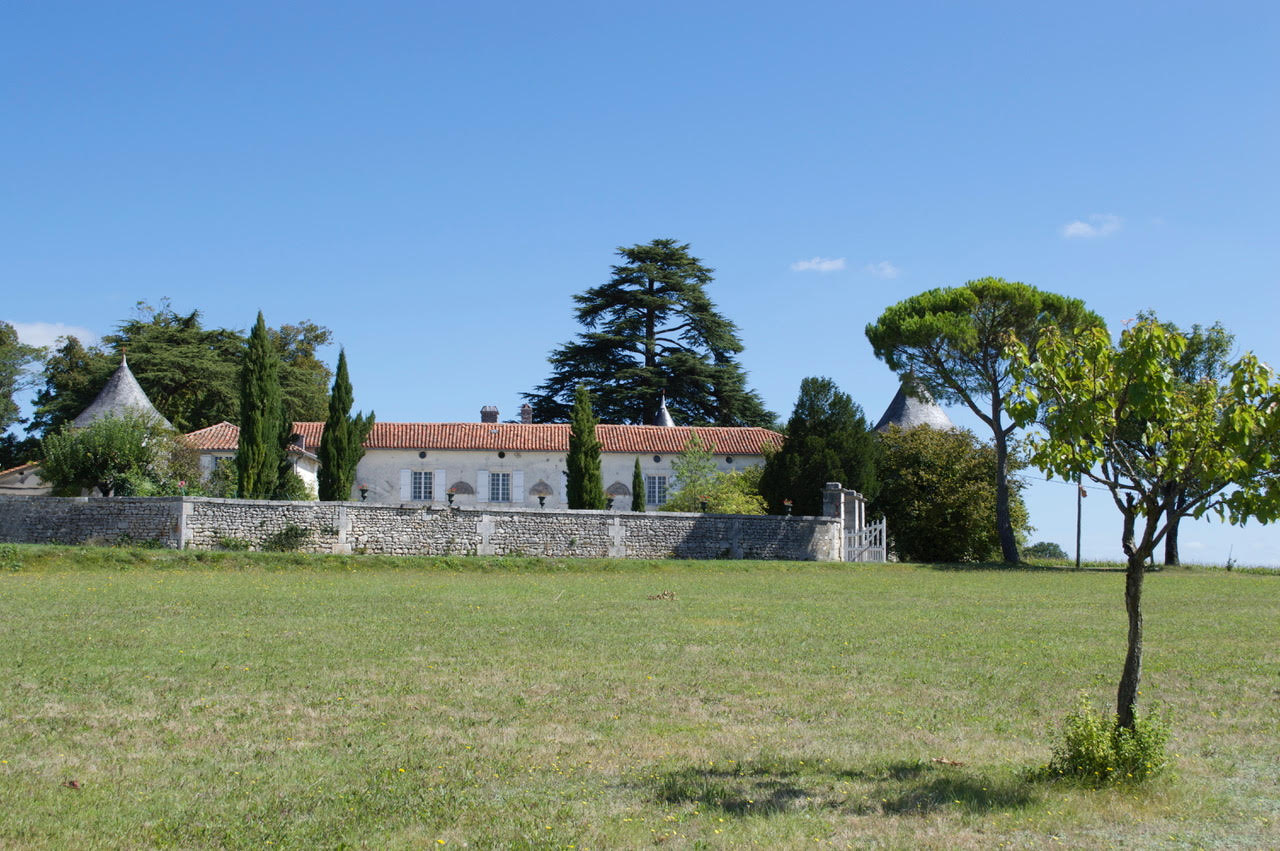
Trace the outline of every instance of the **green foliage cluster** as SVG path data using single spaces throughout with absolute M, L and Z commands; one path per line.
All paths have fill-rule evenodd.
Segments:
M 22 569 L 23 563 L 21 556 L 16 545 L 9 543 L 0 543 L 0 571 L 16 572 Z
M 587 330 L 549 355 L 552 377 L 524 397 L 532 404 L 537 422 L 563 422 L 569 415 L 577 385 L 585 384 L 594 398 L 596 413 L 603 422 L 655 424 L 663 393 L 670 411 L 681 425 L 771 426 L 774 418 L 755 391 L 747 389 L 745 372 L 735 357 L 743 350 L 734 323 L 720 315 L 704 288 L 712 282 L 712 270 L 689 253 L 690 246 L 671 239 L 658 239 L 617 250 L 623 262 L 613 267 L 611 280 L 575 296 L 577 321 Z
M 351 415 L 353 394 L 344 350 L 340 350 L 332 391 L 330 395 L 328 415 L 318 452 L 320 464 L 319 479 L 319 496 L 321 500 L 338 501 L 350 499 L 358 463 L 364 454 L 363 443 L 374 423 L 374 413 Z
M 26 387 L 29 382 L 26 371 L 28 367 L 39 360 L 41 355 L 41 349 L 20 342 L 16 331 L 11 324 L 0 320 L 0 433 L 5 432 L 10 426 L 23 422 L 19 414 L 18 405 L 14 398 L 18 391 Z
M 715 446 L 705 446 L 695 432 L 686 443 L 678 457 L 673 458 L 671 464 L 677 489 L 659 509 L 663 511 L 720 513 L 725 514 L 766 514 L 765 503 L 759 492 L 759 484 L 762 468 L 754 467 L 741 471 L 717 471 L 714 458 Z
M 184 480 L 193 491 L 199 478 L 198 455 L 174 432 L 140 414 L 128 413 L 104 417 L 81 429 L 74 429 L 68 424 L 43 439 L 41 477 L 52 485 L 57 493 L 76 495 L 82 490 L 97 490 L 104 496 L 151 496 L 174 495 L 182 492 Z
M 29 433 L 44 435 L 72 420 L 91 403 L 120 362 L 120 353 L 127 351 L 131 370 L 155 406 L 180 431 L 189 431 L 225 421 L 240 422 L 238 375 L 247 340 L 240 330 L 204 327 L 199 310 L 184 315 L 174 310 L 166 298 L 158 308 L 140 301 L 134 316 L 121 322 L 103 341 L 103 347 L 85 347 L 75 336 L 66 337 L 46 358 Z M 286 415 L 292 420 L 314 421 L 324 418 L 331 372 L 316 356 L 317 348 L 330 343 L 331 331 L 308 321 L 267 330 L 269 342 L 281 361 L 280 378 Z
M 1033 558 L 1058 561 L 1067 559 L 1069 557 L 1067 553 L 1060 545 L 1055 542 L 1038 542 L 1027 547 L 1023 551 L 1024 555 Z
M 892 545 L 901 560 L 923 562 L 984 562 L 1000 556 L 1000 544 L 996 525 L 995 448 L 979 440 L 971 431 L 959 429 L 938 430 L 925 425 L 905 430 L 895 426 L 878 436 L 882 452 L 879 459 L 880 490 L 871 508 L 885 516 Z M 1015 477 L 1011 491 L 1011 514 L 1015 530 L 1022 535 L 1027 527 L 1027 513 L 1019 491 L 1020 482 Z
M 606 503 L 600 462 L 601 446 L 596 434 L 597 421 L 593 413 L 591 397 L 585 385 L 579 384 L 575 390 L 574 404 L 571 413 L 571 426 L 567 459 L 566 499 L 570 509 L 603 509 Z
M 1138 715 L 1132 727 L 1121 726 L 1114 715 L 1107 716 L 1096 710 L 1088 696 L 1082 696 L 1078 708 L 1063 721 L 1060 741 L 1055 744 L 1047 771 L 1050 776 L 1076 778 L 1092 785 L 1141 782 L 1159 773 L 1168 763 L 1169 726 L 1163 718 Z
M 768 457 L 759 484 L 760 491 L 771 514 L 785 514 L 785 500 L 792 500 L 794 514 L 817 517 L 822 512 L 822 492 L 826 482 L 838 482 L 872 500 L 880 488 L 876 470 L 879 447 L 861 408 L 829 378 L 809 377 L 802 380 L 798 398 L 786 428 L 786 440 L 781 449 Z
M 217 540 L 217 546 L 220 550 L 231 551 L 248 551 L 251 546 L 250 542 L 245 539 L 232 536 L 220 536 Z

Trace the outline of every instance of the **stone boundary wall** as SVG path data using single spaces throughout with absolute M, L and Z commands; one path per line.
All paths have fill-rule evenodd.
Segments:
M 278 502 L 180 497 L 136 499 L 0 497 L 0 540 L 31 543 L 74 543 L 154 540 L 172 548 L 213 549 L 245 543 L 254 550 L 291 525 L 307 531 L 300 551 L 319 553 L 372 553 L 402 555 L 515 555 L 567 557 L 676 558 L 728 558 L 837 561 L 842 558 L 843 518 L 551 510 L 517 507 L 501 510 L 335 502 Z
M 181 547 L 182 531 L 183 499 L 179 497 L 144 498 L 95 498 L 81 497 L 61 498 L 18 496 L 0 496 L 0 541 L 22 543 L 58 543 L 62 544 L 111 543 L 123 540 L 157 541 L 168 548 Z

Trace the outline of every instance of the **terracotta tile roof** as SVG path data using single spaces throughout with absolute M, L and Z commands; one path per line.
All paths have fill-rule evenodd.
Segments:
M 38 468 L 40 466 L 38 462 L 24 462 L 26 463 L 8 469 L 0 470 L 0 477 L 7 476 L 11 474 L 17 474 Z
M 570 426 L 565 424 L 465 423 L 380 423 L 375 424 L 364 445 L 368 449 L 494 450 L 567 452 Z M 696 427 L 667 427 L 600 424 L 597 431 L 603 451 L 617 453 L 673 453 L 681 451 L 695 431 L 703 443 L 719 454 L 760 455 L 766 445 L 780 446 L 783 438 L 779 433 L 760 428 Z M 220 423 L 187 435 L 196 449 L 234 451 L 238 439 L 238 427 L 229 423 Z M 298 422 L 294 424 L 295 432 L 304 435 L 308 449 L 318 447 L 324 424 L 320 422 Z
M 239 429 L 237 425 L 224 421 L 214 425 L 188 433 L 185 438 L 189 445 L 198 450 L 213 451 L 235 451 L 238 445 Z M 323 422 L 294 422 L 295 433 L 302 434 L 305 440 L 305 447 L 289 446 L 289 452 L 314 457 L 314 449 L 318 448 L 320 435 L 323 431 Z
M 231 423 L 224 421 L 214 425 L 188 433 L 185 437 L 188 444 L 198 450 L 235 450 L 238 443 L 239 427 Z

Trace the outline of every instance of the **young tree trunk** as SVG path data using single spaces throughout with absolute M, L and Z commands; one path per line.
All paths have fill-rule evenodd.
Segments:
M 1008 454 L 1007 437 L 996 419 L 997 426 L 994 430 L 996 457 L 996 517 L 998 534 L 1004 562 L 1014 564 L 1020 562 L 1020 557 L 1010 514 L 1010 507 L 1008 473 Z
M 1164 553 L 1164 566 L 1175 566 L 1180 564 L 1178 542 L 1178 529 L 1181 516 L 1175 503 L 1170 504 L 1168 509 Z
M 1135 722 L 1135 708 L 1138 697 L 1142 663 L 1142 631 L 1143 625 L 1141 607 L 1142 586 L 1145 573 L 1146 555 L 1136 551 L 1129 556 L 1126 572 L 1125 603 L 1129 621 L 1127 651 L 1124 666 L 1117 693 L 1117 719 L 1120 727 L 1133 729 Z
M 1122 547 L 1127 557 L 1125 599 L 1129 625 L 1126 657 L 1117 693 L 1117 721 L 1120 727 L 1133 729 L 1135 725 L 1135 705 L 1137 700 L 1141 674 L 1142 652 L 1142 629 L 1141 594 L 1149 548 L 1140 547 L 1135 540 L 1135 525 L 1137 510 L 1134 497 L 1130 494 L 1126 500 L 1122 538 Z

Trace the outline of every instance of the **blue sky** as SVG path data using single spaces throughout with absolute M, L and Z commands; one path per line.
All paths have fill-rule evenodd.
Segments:
M 1272 3 L 656 3 L 254 4 L 9 4 L 0 15 L 0 283 L 0 316 L 38 342 L 63 327 L 103 335 L 143 300 L 203 311 L 209 324 L 247 328 L 260 308 L 272 325 L 309 318 L 331 328 L 349 356 L 358 405 L 386 420 L 474 420 L 485 403 L 514 415 L 521 394 L 547 376 L 546 353 L 575 334 L 571 296 L 606 279 L 616 246 L 678 237 L 717 271 L 710 295 L 740 329 L 751 382 L 784 418 L 805 375 L 829 375 L 876 419 L 895 392 L 897 378 L 873 357 L 861 329 L 891 303 L 923 290 L 993 274 L 1082 298 L 1114 328 L 1145 308 L 1179 324 L 1222 322 L 1263 359 L 1278 364 L 1280 7 Z M 1188 560 L 1280 564 L 1280 529 L 1197 524 L 1182 532 Z M 1074 541 L 1074 490 L 1033 480 L 1029 498 L 1036 540 Z M 1086 500 L 1085 556 L 1117 557 L 1120 516 L 1099 491 Z

